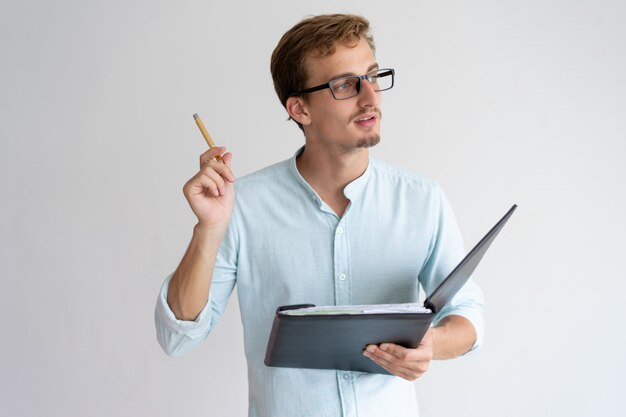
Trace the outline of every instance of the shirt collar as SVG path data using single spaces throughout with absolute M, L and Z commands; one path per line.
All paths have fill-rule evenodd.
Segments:
M 348 184 L 344 189 L 344 195 L 351 201 L 358 199 L 366 185 L 371 174 L 372 168 L 372 159 L 368 155 L 368 164 L 366 169 L 363 174 Z M 316 192 L 301 175 L 297 168 L 296 159 L 304 150 L 305 146 L 303 146 L 297 150 L 291 159 L 289 164 L 290 170 L 295 179 L 318 204 L 321 208 L 325 204 Z

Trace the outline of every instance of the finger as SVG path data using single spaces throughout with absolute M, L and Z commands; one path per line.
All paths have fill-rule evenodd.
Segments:
M 392 367 L 384 363 L 380 363 L 373 359 L 372 360 L 376 363 L 382 368 L 391 374 L 402 378 L 408 381 L 413 381 L 418 378 L 422 374 L 417 374 L 413 372 L 404 369 L 400 369 Z
M 220 195 L 220 191 L 215 179 L 220 177 L 215 173 L 211 174 L 212 169 L 207 171 L 201 170 L 191 179 L 187 183 L 184 188 L 185 195 L 192 195 L 205 194 L 208 196 L 214 196 L 216 197 Z M 212 177 L 213 174 L 217 177 Z
M 215 187 L 211 186 L 211 191 L 216 190 L 218 194 L 211 193 L 216 196 L 223 195 L 225 194 L 225 183 L 223 178 L 214 170 L 210 168 L 208 168 L 201 171 L 203 177 L 207 178 Z
M 420 344 L 416 349 L 410 348 L 406 348 L 402 346 L 396 344 L 390 343 L 384 343 L 379 346 L 381 351 L 391 355 L 403 361 L 408 361 L 412 362 L 419 361 L 430 361 L 432 357 L 429 346 Z
M 186 197 L 202 194 L 209 193 L 209 195 L 214 194 L 219 192 L 214 182 L 208 177 L 201 172 L 199 172 L 187 182 L 183 188 L 183 191 Z
M 404 361 L 415 360 L 412 356 L 409 350 L 405 348 L 398 345 L 388 343 L 384 343 L 379 346 L 374 345 L 368 346 L 368 351 L 373 354 L 391 363 L 404 362 Z
M 408 381 L 414 381 L 422 375 L 422 373 L 418 373 L 413 371 L 407 371 L 400 369 L 393 369 L 389 371 L 387 372 L 389 372 Z
M 395 375 L 396 373 L 409 374 L 416 372 L 421 371 L 421 369 L 417 368 L 416 363 L 409 363 L 405 364 L 394 359 L 390 359 L 389 357 L 383 357 L 376 353 L 369 353 L 368 357 L 380 366 L 388 370 L 392 371 Z
M 232 172 L 231 168 L 222 163 L 215 160 L 212 160 L 204 166 L 201 170 L 201 172 L 204 172 L 212 178 L 214 178 L 219 187 L 223 192 L 226 182 L 231 183 L 235 182 L 235 178 Z
M 220 189 L 220 186 L 216 182 L 212 176 L 206 174 L 202 174 L 200 178 L 203 186 L 205 187 L 205 194 L 208 196 L 218 197 L 224 194 L 224 191 Z
M 218 146 L 211 148 L 200 155 L 200 167 L 201 167 L 209 161 L 215 159 L 216 156 L 220 155 L 220 156 L 226 152 L 226 147 Z
M 371 345 L 367 347 L 367 351 L 369 354 L 371 359 L 390 368 L 410 374 L 423 373 L 428 369 L 429 360 L 423 360 L 419 358 L 423 355 L 418 353 L 416 349 L 408 349 L 397 345 L 389 344 L 382 344 L 380 348 L 375 345 Z M 384 346 L 385 350 L 382 349 Z
M 229 162 L 232 157 L 233 156 L 229 153 L 225 155 L 226 159 L 224 163 L 218 162 L 217 161 L 211 162 L 208 165 L 220 175 L 224 180 L 232 183 L 232 182 L 236 181 L 231 168 L 226 162 L 227 159 Z M 228 158 L 227 155 L 231 155 Z
M 223 153 L 222 157 L 224 164 L 229 167 L 231 166 L 232 156 L 233 155 L 229 152 L 228 152 L 224 154 Z

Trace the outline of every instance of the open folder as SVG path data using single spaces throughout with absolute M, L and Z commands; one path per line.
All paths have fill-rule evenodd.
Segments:
M 317 307 L 311 304 L 290 305 L 278 307 L 268 342 L 264 363 L 268 366 L 278 367 L 349 370 L 385 374 L 390 374 L 374 362 L 361 354 L 368 344 L 393 343 L 409 348 L 416 348 L 429 328 L 434 317 L 454 296 L 467 281 L 493 241 L 518 206 L 514 205 L 508 211 L 425 300 L 423 304 L 396 304 L 349 306 L 327 306 Z

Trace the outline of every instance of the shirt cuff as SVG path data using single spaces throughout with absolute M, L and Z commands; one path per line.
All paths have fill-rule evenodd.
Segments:
M 173 274 L 170 274 L 163 284 L 157 300 L 155 315 L 158 324 L 163 324 L 167 331 L 176 335 L 186 336 L 191 339 L 204 339 L 210 330 L 211 324 L 212 312 L 209 306 L 211 297 L 209 293 L 209 299 L 207 303 L 195 320 L 191 321 L 177 319 L 168 304 L 167 300 L 169 285 Z

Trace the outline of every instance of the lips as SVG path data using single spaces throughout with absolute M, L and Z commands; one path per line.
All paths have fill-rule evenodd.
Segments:
M 362 115 L 356 118 L 355 121 L 356 124 L 362 127 L 371 127 L 375 125 L 377 121 L 377 114 L 373 113 L 369 113 L 369 114 Z

